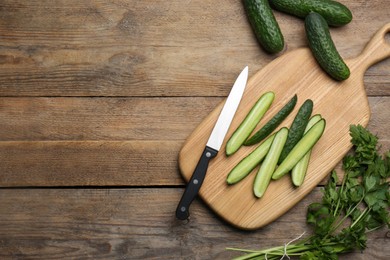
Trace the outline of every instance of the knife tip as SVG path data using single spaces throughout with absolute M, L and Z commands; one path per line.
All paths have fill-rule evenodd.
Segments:
M 248 77 L 249 72 L 247 71 L 249 71 L 249 67 L 247 66 L 245 66 L 241 73 L 243 75 L 245 75 L 245 77 Z

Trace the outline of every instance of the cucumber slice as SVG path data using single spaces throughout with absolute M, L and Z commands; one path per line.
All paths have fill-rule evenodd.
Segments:
M 272 175 L 272 179 L 276 180 L 279 179 L 291 170 L 304 156 L 318 141 L 322 135 L 324 131 L 326 123 L 325 119 L 322 119 L 312 126 L 308 131 L 294 147 L 282 163 L 276 170 Z
M 279 157 L 287 139 L 288 134 L 289 130 L 285 127 L 283 127 L 277 132 L 270 148 L 256 176 L 253 187 L 254 193 L 256 197 L 261 198 L 264 194 L 268 186 L 271 179 L 273 173 L 276 167 Z
M 246 177 L 264 158 L 268 152 L 273 140 L 274 140 L 275 135 L 271 135 L 253 151 L 247 156 L 238 163 L 230 172 L 227 177 L 227 183 L 230 184 L 234 184 L 240 181 Z
M 312 149 L 310 149 L 302 159 L 296 164 L 292 170 L 291 174 L 292 176 L 292 180 L 293 184 L 297 187 L 301 186 L 303 182 L 306 175 L 307 170 L 310 159 Z M 307 126 L 305 130 L 305 133 L 316 123 L 320 120 L 321 120 L 321 115 L 317 114 L 312 117 L 309 121 Z
M 237 151 L 242 145 L 255 128 L 264 115 L 268 110 L 272 103 L 274 99 L 275 95 L 274 93 L 270 91 L 263 94 L 258 100 L 247 115 L 232 135 L 228 141 L 225 148 L 227 156 L 231 155 Z
M 303 136 L 304 132 L 311 115 L 313 107 L 313 101 L 309 99 L 307 99 L 301 106 L 294 119 L 291 125 L 288 138 L 284 148 L 283 149 L 281 156 L 279 158 L 278 164 L 281 164 L 288 154 Z
M 261 141 L 274 131 L 287 116 L 291 113 L 295 106 L 297 101 L 297 95 L 294 95 L 286 105 L 270 120 L 257 132 L 250 138 L 246 141 L 245 141 L 244 145 L 252 145 L 260 142 Z

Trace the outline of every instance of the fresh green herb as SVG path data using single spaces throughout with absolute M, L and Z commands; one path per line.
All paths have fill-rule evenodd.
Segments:
M 341 185 L 337 185 L 338 181 L 337 173 L 333 171 L 327 184 L 324 188 L 322 201 L 309 205 L 307 213 L 307 223 L 313 227 L 313 233 L 310 237 L 289 243 L 285 245 L 263 250 L 248 250 L 233 248 L 227 249 L 247 253 L 235 259 L 279 259 L 284 256 L 295 256 L 302 260 L 325 259 L 338 259 L 338 255 L 356 250 L 362 251 L 366 248 L 367 234 L 382 227 L 390 228 L 390 216 L 389 212 L 390 202 L 389 182 L 390 176 L 390 150 L 380 155 L 377 148 L 378 138 L 360 125 L 350 125 L 351 142 L 353 146 L 353 152 L 343 158 L 343 168 L 345 172 Z

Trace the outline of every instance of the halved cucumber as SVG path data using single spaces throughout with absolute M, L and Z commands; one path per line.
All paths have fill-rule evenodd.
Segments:
M 240 181 L 246 177 L 264 158 L 268 152 L 271 145 L 274 139 L 275 135 L 271 135 L 253 151 L 247 156 L 240 161 L 229 173 L 227 177 L 227 183 L 230 184 L 234 184 Z
M 279 159 L 278 163 L 281 164 L 288 154 L 303 136 L 304 132 L 311 115 L 313 107 L 313 102 L 311 99 L 307 99 L 301 106 L 294 119 L 291 125 L 288 138 L 284 148 Z
M 296 104 L 297 100 L 297 95 L 294 95 L 286 105 L 270 120 L 257 132 L 251 137 L 247 140 L 245 141 L 244 145 L 252 145 L 260 142 L 261 141 L 274 131 L 280 124 L 291 112 L 294 108 Z
M 253 187 L 254 193 L 256 197 L 261 198 L 264 194 L 268 186 L 271 179 L 273 173 L 276 167 L 279 157 L 287 139 L 288 134 L 289 130 L 285 127 L 283 127 L 277 132 L 270 148 L 256 176 Z
M 310 149 L 305 155 L 293 168 L 291 173 L 292 175 L 292 181 L 295 186 L 299 187 L 303 183 L 307 170 L 310 159 L 312 149 Z M 309 121 L 305 130 L 305 133 L 316 123 L 321 120 L 321 115 L 317 114 L 312 117 Z
M 270 91 L 263 94 L 258 100 L 252 108 L 245 118 L 232 135 L 228 141 L 226 145 L 226 154 L 227 156 L 231 155 L 237 151 L 242 145 L 255 128 L 261 119 L 268 110 L 272 103 L 274 99 L 275 95 L 274 93 Z
M 272 175 L 272 179 L 276 180 L 279 179 L 291 170 L 305 155 L 318 141 L 322 135 L 324 131 L 326 123 L 324 119 L 322 119 L 312 126 L 308 131 L 294 147 Z

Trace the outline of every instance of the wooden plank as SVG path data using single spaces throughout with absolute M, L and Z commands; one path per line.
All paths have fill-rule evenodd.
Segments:
M 71 98 L 61 99 L 33 98 L 24 99 L 4 98 L 0 100 L 0 111 L 2 122 L 0 126 L 0 140 L 28 140 L 26 141 L 0 141 L 0 187 L 19 186 L 82 186 L 86 185 L 97 186 L 109 185 L 116 186 L 136 186 L 183 185 L 183 181 L 178 171 L 177 164 L 178 154 L 186 138 L 214 105 L 220 102 L 221 98 L 197 98 L 131 99 L 75 99 Z M 372 116 L 368 128 L 380 137 L 381 151 L 390 150 L 390 140 L 388 134 L 390 97 L 371 97 L 370 102 Z M 137 113 L 135 107 L 150 107 Z M 147 118 L 149 116 L 160 122 L 159 124 Z M 145 136 L 145 131 L 148 127 L 152 128 Z M 141 114 L 147 116 L 143 122 Z M 93 138 L 102 140 L 90 141 Z M 41 141 L 50 138 L 54 140 Z M 170 131 L 176 134 L 171 136 Z M 186 121 L 185 125 L 179 124 Z
M 179 141 L 57 141 L 7 141 L 0 143 L 0 157 L 2 161 L 0 165 L 0 187 L 46 187 L 89 186 L 162 186 L 166 185 L 173 186 L 183 186 L 184 182 L 178 171 L 177 158 L 183 142 Z M 341 178 L 341 162 L 335 167 Z M 385 147 L 390 148 L 390 141 L 380 143 Z M 324 184 L 326 180 L 320 183 Z
M 185 139 L 195 126 L 204 117 L 220 102 L 223 98 L 207 98 L 203 97 L 197 98 L 185 97 L 181 98 L 0 98 L 0 116 L 2 120 L 0 127 L 0 140 L 4 141 L 17 140 L 181 140 Z
M 100 186 L 162 186 L 166 185 L 173 186 L 183 186 L 184 182 L 177 168 L 177 158 L 182 142 L 171 141 L 145 142 L 132 141 L 104 142 L 87 142 L 0 142 L 0 157 L 3 161 L 0 165 L 0 187 L 35 187 Z M 380 140 L 381 150 L 390 149 L 390 140 Z M 343 172 L 340 161 L 335 168 L 341 181 Z M 324 185 L 327 181 L 327 176 L 319 185 Z
M 48 0 L 31 3 L 20 0 L 7 0 L 0 3 L 0 33 L 2 37 L 2 43 L 0 47 L 0 96 L 216 96 L 226 96 L 237 74 L 245 65 L 249 65 L 251 75 L 263 67 L 276 57 L 265 53 L 258 45 L 248 22 L 241 2 L 232 0 L 222 5 L 215 1 L 192 0 L 184 3 L 180 0 L 168 1 L 153 1 L 153 5 L 144 1 L 92 1 L 88 0 L 76 1 L 52 1 Z M 335 43 L 343 57 L 348 58 L 357 56 L 374 32 L 388 20 L 387 2 L 379 0 L 370 1 L 370 6 L 363 1 L 346 0 L 342 1 L 354 12 L 354 20 L 346 26 L 330 30 Z M 286 50 L 292 50 L 307 45 L 302 20 L 275 11 L 287 44 Z M 365 81 L 369 95 L 389 94 L 390 60 L 374 66 L 366 74 Z
M 116 141 L 135 140 L 185 140 L 194 129 L 223 99 L 219 97 L 208 98 L 204 97 L 174 97 L 170 98 L 0 98 L 0 117 L 2 121 L 0 128 L 0 141 L 57 141 L 112 140 Z M 370 125 L 384 138 L 388 138 L 390 97 L 370 97 L 369 101 L 372 115 Z
M 182 142 L 170 141 L 90 141 L 76 142 L 72 141 L 60 142 L 25 142 L 0 142 L 0 157 L 2 162 L 0 166 L 0 187 L 41 186 L 145 186 L 182 185 L 183 183 L 177 171 L 177 156 Z
M 175 220 L 174 215 L 175 208 L 183 190 L 163 188 L 161 189 L 5 189 L 0 190 L 0 255 L 1 259 L 134 259 L 226 259 L 238 254 L 234 252 L 226 251 L 225 247 L 238 247 L 250 249 L 258 249 L 283 245 L 305 232 L 304 236 L 310 236 L 311 230 L 305 223 L 306 209 L 309 203 L 320 200 L 321 192 L 317 189 L 290 211 L 273 223 L 259 230 L 251 232 L 244 232 L 227 225 L 219 219 L 198 200 L 193 202 L 191 219 L 188 223 Z M 357 252 L 345 255 L 339 259 L 386 259 L 390 254 L 388 231 L 383 229 L 368 235 L 367 249 L 363 253 Z

